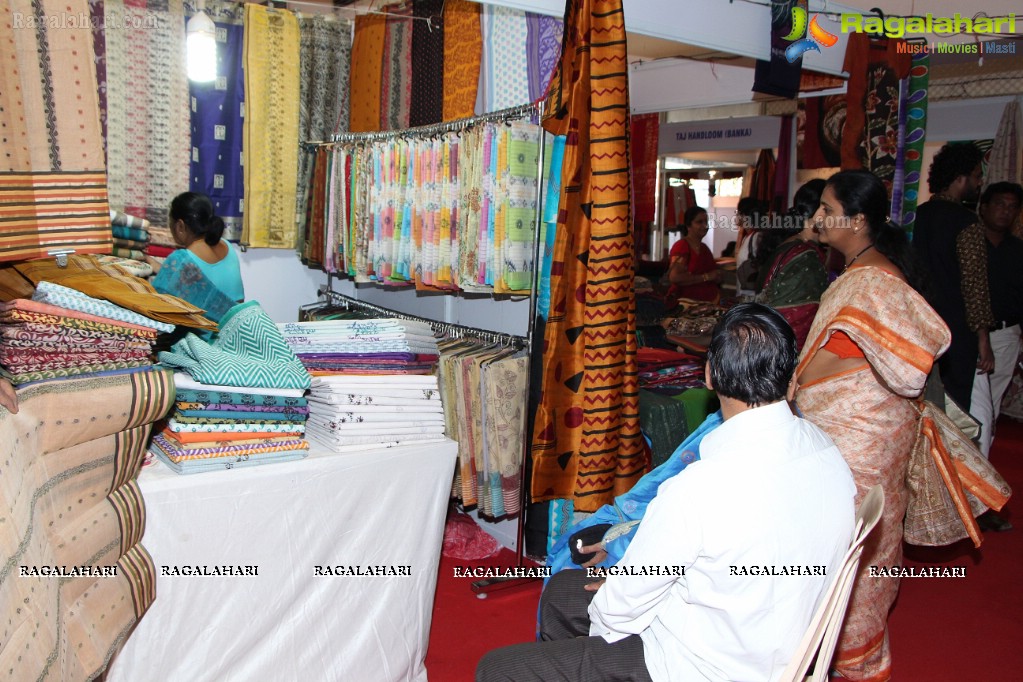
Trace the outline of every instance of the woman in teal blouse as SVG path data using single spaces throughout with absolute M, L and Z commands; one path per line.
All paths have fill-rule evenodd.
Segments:
M 177 296 L 207 311 L 207 317 L 216 321 L 233 305 L 244 300 L 244 291 L 236 248 L 222 238 L 225 226 L 222 219 L 215 215 L 212 203 L 206 194 L 187 192 L 176 196 L 170 207 L 170 231 L 179 248 L 167 257 L 152 282 L 157 291 Z

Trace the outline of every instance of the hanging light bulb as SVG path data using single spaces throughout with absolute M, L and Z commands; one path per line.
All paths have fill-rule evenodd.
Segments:
M 216 79 L 217 50 L 216 45 L 216 28 L 214 23 L 201 8 L 188 21 L 186 25 L 187 70 L 189 79 L 196 82 L 210 82 Z

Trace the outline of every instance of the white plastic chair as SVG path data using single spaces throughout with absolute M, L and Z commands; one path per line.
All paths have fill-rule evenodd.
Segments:
M 884 492 L 879 484 L 868 490 L 857 511 L 852 541 L 837 575 L 830 585 L 813 617 L 805 634 L 792 659 L 780 677 L 780 682 L 819 682 L 826 680 L 855 580 L 865 541 L 880 519 L 884 508 Z M 806 674 L 816 657 L 813 675 Z

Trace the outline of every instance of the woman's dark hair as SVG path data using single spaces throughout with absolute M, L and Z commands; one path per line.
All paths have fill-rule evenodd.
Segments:
M 688 228 L 692 223 L 701 213 L 706 215 L 707 211 L 703 208 L 695 205 L 687 208 L 683 215 L 683 224 L 680 226 L 682 231 L 683 236 L 688 235 Z
M 983 160 L 983 153 L 974 143 L 965 142 L 961 143 L 951 143 L 944 145 L 934 157 L 928 172 L 928 185 L 930 193 L 937 193 L 945 190 L 961 175 L 969 176 Z
M 784 399 L 795 368 L 798 355 L 795 335 L 787 321 L 775 310 L 765 305 L 756 303 L 742 303 L 734 306 L 727 311 L 715 326 L 707 353 L 711 382 L 719 395 L 741 401 L 750 407 L 772 403 Z
M 901 270 L 909 284 L 918 291 L 922 291 L 924 283 L 921 270 L 904 230 L 888 220 L 889 199 L 884 183 L 871 172 L 863 170 L 848 170 L 838 172 L 829 178 L 826 185 L 831 188 L 842 207 L 844 215 L 848 217 L 863 213 L 871 241 L 876 249 Z
M 172 221 L 181 220 L 194 236 L 203 238 L 208 245 L 215 246 L 221 239 L 225 229 L 225 225 L 222 219 L 215 215 L 213 204 L 208 196 L 202 193 L 186 192 L 174 197 L 170 209 L 170 217 Z
M 809 219 L 817 210 L 826 181 L 822 179 L 814 179 L 801 186 L 796 192 L 793 199 L 793 205 L 779 221 L 773 221 L 767 229 L 761 232 L 760 238 L 755 242 L 756 250 L 752 257 L 758 268 L 768 267 L 771 256 L 781 243 L 802 231 L 805 220 Z

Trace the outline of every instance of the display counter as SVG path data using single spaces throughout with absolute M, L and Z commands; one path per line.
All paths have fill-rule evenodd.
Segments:
M 157 680 L 162 682 L 358 680 L 362 682 L 423 681 L 438 565 L 457 447 L 453 440 L 340 455 L 315 449 L 305 460 L 178 476 L 159 462 L 144 468 L 139 478 L 147 515 L 144 544 L 157 566 L 156 600 L 110 666 L 107 682 Z

